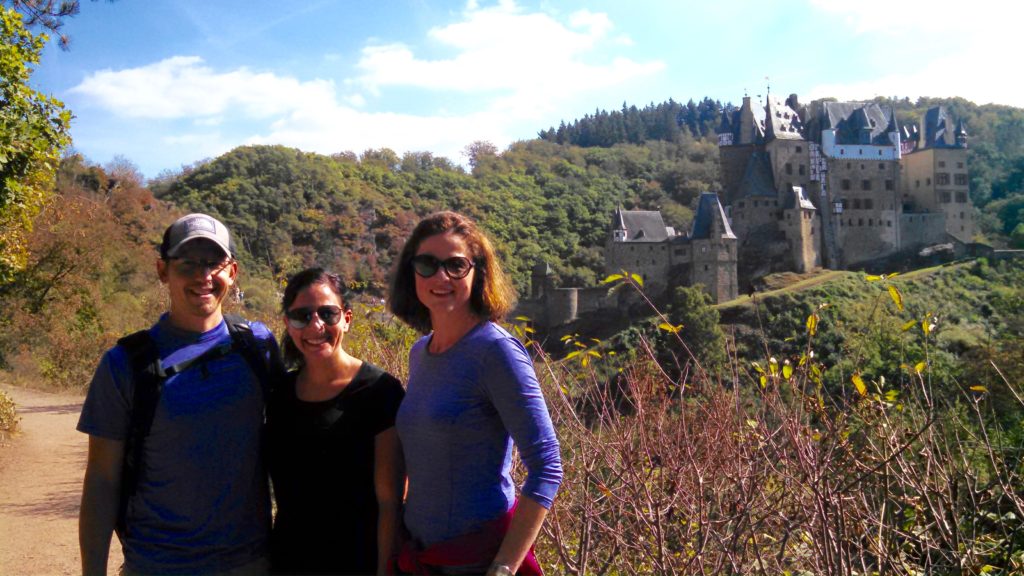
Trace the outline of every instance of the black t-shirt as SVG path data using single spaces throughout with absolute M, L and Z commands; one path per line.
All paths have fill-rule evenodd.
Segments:
M 373 574 L 377 569 L 377 504 L 374 486 L 374 441 L 377 434 L 394 426 L 395 415 L 405 392 L 401 383 L 377 366 L 364 362 L 354 378 L 335 398 L 320 402 L 306 402 L 298 399 L 295 392 L 296 372 L 289 373 L 287 380 L 274 390 L 268 408 L 268 459 L 277 508 L 271 541 L 271 557 L 274 572 L 292 574 Z

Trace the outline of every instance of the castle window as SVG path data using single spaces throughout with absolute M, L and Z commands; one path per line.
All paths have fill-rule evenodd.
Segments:
M 869 218 L 868 221 L 868 226 L 873 226 L 873 219 Z
M 800 146 L 796 146 L 795 150 L 797 153 L 801 153 L 802 151 L 802 147 Z
M 788 175 L 792 175 L 793 172 L 793 168 L 791 163 L 786 163 L 785 166 L 785 173 Z
M 709 270 L 709 267 L 706 263 L 704 266 L 704 270 L 707 271 Z
M 938 165 L 940 168 L 944 168 L 946 165 L 945 161 L 940 161 L 939 160 Z
M 958 162 L 957 164 L 957 168 L 961 168 L 960 169 L 964 168 L 964 163 L 962 162 Z
M 926 186 L 931 186 L 932 182 L 930 177 L 928 178 L 926 178 Z
M 851 183 L 849 179 L 842 179 L 840 185 L 841 183 L 841 190 L 850 190 L 851 186 Z
M 801 164 L 798 167 L 798 172 L 800 176 L 805 175 L 805 165 Z
M 859 198 L 854 198 L 853 201 L 853 209 L 861 209 L 862 205 L 861 204 L 861 199 Z
M 965 192 L 960 191 L 956 192 L 956 202 L 959 203 L 966 203 L 967 201 L 967 193 Z
M 879 163 L 878 166 L 879 170 L 884 170 L 885 166 L 884 163 Z
M 892 227 L 892 222 L 891 220 L 887 220 L 887 227 Z
M 863 226 L 864 224 L 864 222 L 862 218 L 860 219 L 858 219 L 858 226 Z
M 861 181 L 861 189 L 865 191 L 867 191 L 871 190 L 871 181 L 866 179 Z
M 873 201 L 871 198 L 868 198 L 864 199 L 864 209 L 873 209 Z
M 744 208 L 745 203 L 742 201 L 741 200 L 738 204 L 739 209 L 740 208 Z
M 950 180 L 948 173 L 937 173 L 936 176 L 936 185 L 948 185 Z
M 863 163 L 859 165 L 861 171 L 862 169 L 862 172 L 865 168 L 865 165 Z
M 893 180 L 889 179 L 888 179 L 886 180 L 885 181 L 885 190 L 888 191 L 892 191 L 894 188 L 894 184 Z
M 940 202 L 946 204 L 951 203 L 951 193 L 948 191 L 942 191 L 940 194 Z
M 956 185 L 968 185 L 968 179 L 967 174 L 958 173 L 954 175 L 954 181 Z

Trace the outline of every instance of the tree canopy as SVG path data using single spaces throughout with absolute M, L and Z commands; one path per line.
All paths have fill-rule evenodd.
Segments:
M 71 115 L 60 102 L 29 87 L 32 65 L 36 65 L 47 37 L 34 35 L 25 28 L 20 13 L 0 5 L 0 283 L 9 281 L 13 272 L 23 267 L 27 257 L 24 236 L 31 228 L 32 222 L 53 192 L 53 179 L 62 149 L 70 143 L 69 126 Z

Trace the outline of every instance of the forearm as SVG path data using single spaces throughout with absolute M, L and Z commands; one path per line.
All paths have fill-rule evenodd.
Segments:
M 79 523 L 79 540 L 83 575 L 88 576 L 95 575 L 106 576 L 110 544 L 117 516 L 119 487 L 108 482 L 87 470 L 83 490 Z
M 400 528 L 401 516 L 401 507 L 398 502 L 379 504 L 377 533 L 378 551 L 377 575 L 387 574 L 387 566 L 390 559 L 398 553 L 399 540 L 398 536 Z
M 529 497 L 524 496 L 520 498 L 509 529 L 493 562 L 494 565 L 504 565 L 509 567 L 513 573 L 517 571 L 537 537 L 547 514 L 547 509 Z

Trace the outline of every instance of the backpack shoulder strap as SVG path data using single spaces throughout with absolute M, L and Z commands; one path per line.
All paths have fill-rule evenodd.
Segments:
M 250 366 L 258 380 L 265 399 L 269 397 L 274 379 L 274 375 L 280 375 L 284 373 L 283 365 L 276 346 L 265 346 L 257 339 L 249 322 L 240 316 L 233 314 L 225 314 L 225 320 L 234 345 Z
M 133 380 L 129 428 L 125 443 L 120 495 L 116 528 L 118 535 L 123 539 L 128 502 L 137 489 L 142 465 L 142 448 L 151 429 L 164 378 L 161 374 L 159 355 L 156 344 L 148 330 L 141 330 L 118 340 L 118 344 L 126 351 L 128 358 Z

